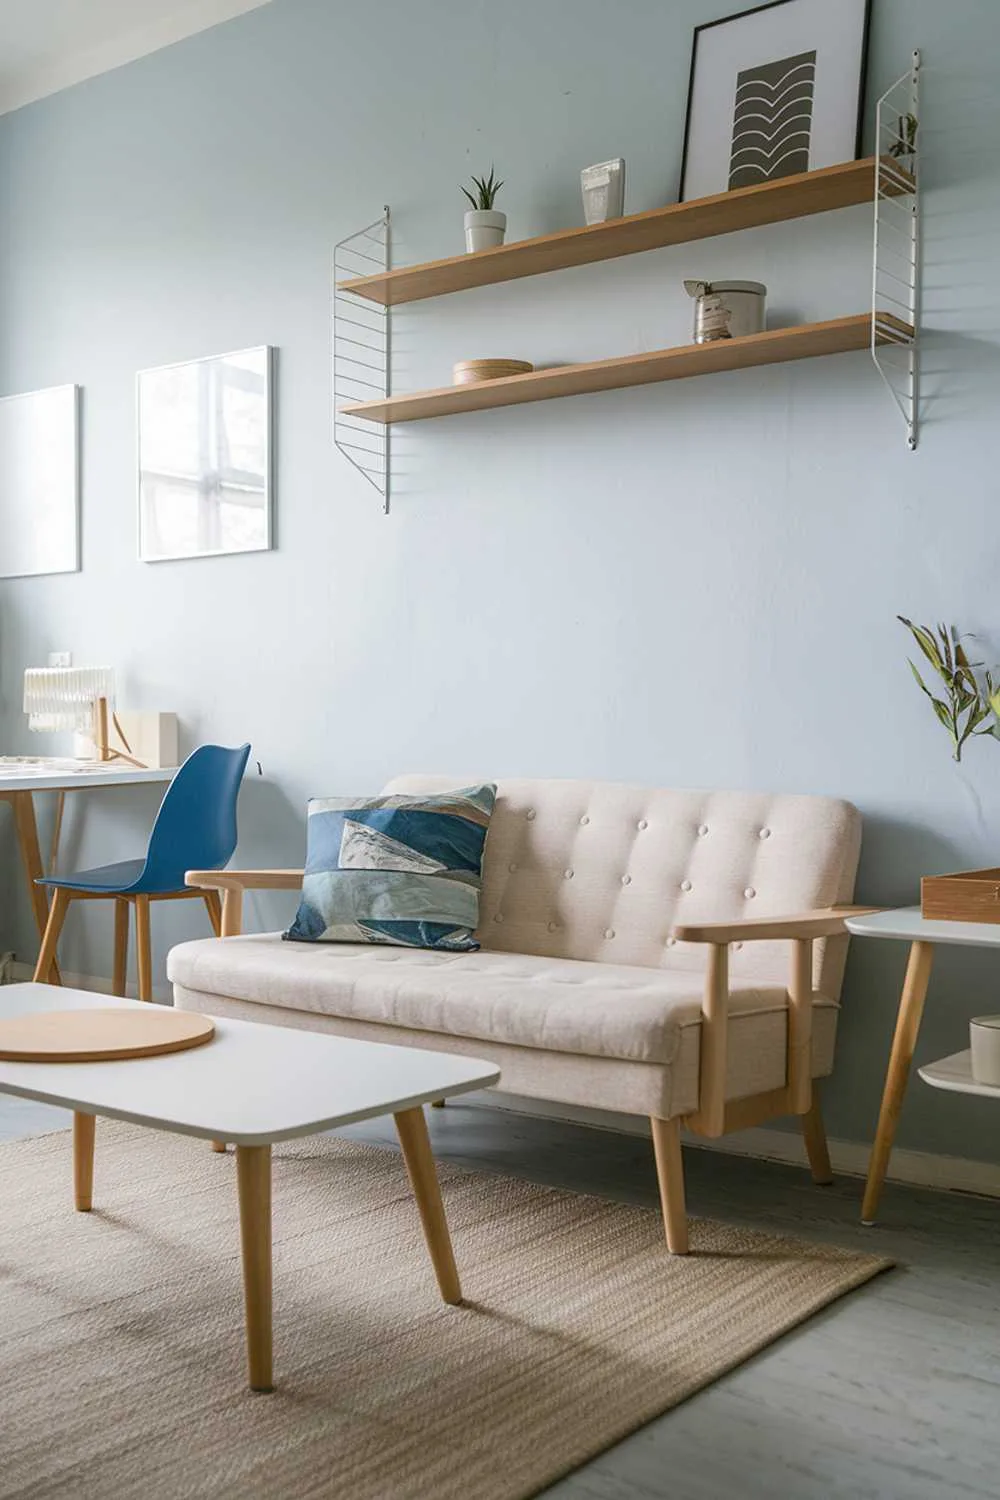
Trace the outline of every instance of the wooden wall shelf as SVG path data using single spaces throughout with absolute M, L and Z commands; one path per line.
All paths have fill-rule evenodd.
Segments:
M 871 157 L 694 200 L 641 212 L 593 226 L 568 229 L 490 249 L 338 282 L 338 289 L 390 306 L 665 247 L 873 201 L 877 161 Z M 913 190 L 913 179 L 894 160 L 882 158 L 882 189 L 903 193 Z
M 620 388 L 730 370 L 865 349 L 871 344 L 871 314 L 865 313 L 823 322 L 801 325 L 700 345 L 689 345 L 580 364 L 560 366 L 485 382 L 391 396 L 384 400 L 356 403 L 340 408 L 343 414 L 384 425 Z M 878 315 L 881 343 L 909 343 L 914 333 L 910 326 L 889 314 Z

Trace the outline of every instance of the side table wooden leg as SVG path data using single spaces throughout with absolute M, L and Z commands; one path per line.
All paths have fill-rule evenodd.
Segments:
M 268 1392 L 273 1389 L 272 1351 L 272 1244 L 271 1221 L 271 1146 L 237 1146 L 236 1148 L 249 1384 L 253 1391 Z
M 462 1295 L 423 1108 L 418 1107 L 395 1114 L 394 1118 L 407 1170 L 420 1215 L 425 1239 L 443 1301 L 453 1305 L 461 1302 Z
M 74 1111 L 73 1122 L 74 1198 L 76 1211 L 89 1212 L 92 1208 L 96 1116 Z
M 874 1221 L 889 1161 L 899 1116 L 904 1098 L 921 1021 L 933 960 L 933 945 L 922 940 L 912 943 L 899 1008 L 876 1134 L 871 1155 L 862 1208 L 862 1222 L 870 1226 Z

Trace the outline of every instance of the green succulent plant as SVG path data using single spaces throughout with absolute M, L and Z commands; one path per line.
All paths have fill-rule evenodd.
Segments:
M 970 662 L 962 644 L 963 638 L 953 626 L 940 624 L 936 627 L 918 625 L 901 615 L 896 618 L 907 628 L 920 651 L 937 675 L 943 687 L 943 696 L 939 697 L 928 687 L 915 664 L 909 660 L 909 666 L 918 685 L 930 701 L 936 717 L 946 730 L 952 743 L 954 761 L 960 762 L 963 749 L 970 739 L 986 735 L 1000 739 L 1000 681 L 979 662 Z
M 471 204 L 472 209 L 481 211 L 493 209 L 496 197 L 500 189 L 504 185 L 502 180 L 495 178 L 495 167 L 491 164 L 490 172 L 488 177 L 479 177 L 473 176 L 471 180 L 474 192 L 463 186 L 461 190 Z

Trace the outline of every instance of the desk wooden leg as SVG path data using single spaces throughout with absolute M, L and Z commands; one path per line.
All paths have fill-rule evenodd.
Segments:
M 44 938 L 49 915 L 49 904 L 46 890 L 35 882 L 44 875 L 32 792 L 19 791 L 9 794 L 13 806 L 15 825 L 22 863 L 28 884 L 31 903 L 40 938 Z M 49 973 L 48 982 L 58 984 L 62 982 L 57 963 L 53 962 Z
M 902 993 L 876 1133 L 870 1160 L 862 1208 L 862 1222 L 868 1226 L 874 1222 L 908 1080 L 920 1025 L 933 961 L 933 944 L 917 940 L 912 944 Z
M 92 1207 L 95 1134 L 95 1116 L 74 1111 L 73 1126 L 74 1194 L 76 1211 L 89 1212 Z
M 406 1166 L 422 1222 L 425 1239 L 443 1301 L 452 1304 L 460 1304 L 462 1296 L 423 1108 L 417 1107 L 395 1114 L 394 1118 Z
M 271 1146 L 238 1146 L 236 1150 L 241 1236 L 249 1385 L 253 1391 L 268 1392 L 273 1389 L 272 1349 L 272 1242 L 271 1219 Z

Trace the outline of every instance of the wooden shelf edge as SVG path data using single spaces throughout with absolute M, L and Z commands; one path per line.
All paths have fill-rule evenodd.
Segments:
M 817 323 L 806 324 L 700 345 L 692 344 L 587 363 L 552 367 L 490 381 L 403 394 L 383 400 L 352 404 L 339 408 L 343 414 L 386 425 L 613 389 L 864 349 L 870 346 L 872 321 L 870 312 Z M 907 343 L 914 337 L 912 327 L 890 314 L 880 312 L 877 319 L 878 342 Z
M 428 262 L 338 283 L 339 289 L 387 306 L 400 304 L 693 241 L 871 201 L 874 197 L 876 158 L 869 157 L 691 201 L 663 206 L 592 226 L 573 227 L 483 251 Z M 913 178 L 893 160 L 891 167 L 901 194 L 912 190 Z

